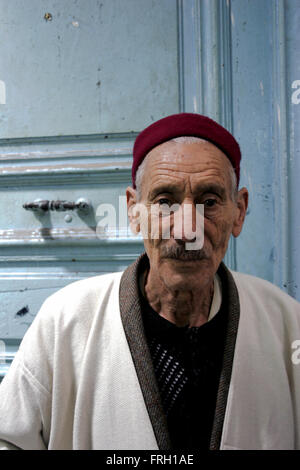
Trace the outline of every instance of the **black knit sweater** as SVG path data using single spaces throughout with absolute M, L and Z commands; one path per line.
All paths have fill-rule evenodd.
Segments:
M 219 381 L 222 363 L 227 320 L 226 293 L 223 291 L 221 308 L 213 319 L 199 327 L 178 327 L 156 313 L 141 294 L 143 321 L 147 340 L 151 354 L 162 403 L 167 419 L 170 438 L 174 449 L 193 449 L 208 450 L 213 422 Z

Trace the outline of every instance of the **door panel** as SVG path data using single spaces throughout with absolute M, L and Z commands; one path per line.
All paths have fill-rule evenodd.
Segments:
M 6 84 L 6 106 L 2 117 L 1 138 L 117 133 L 139 131 L 145 123 L 178 110 L 179 101 L 177 31 L 177 2 L 173 0 L 120 0 L 48 1 L 32 0 L 26 3 L 22 0 L 1 0 L 0 5 L 1 26 L 0 33 L 1 80 Z

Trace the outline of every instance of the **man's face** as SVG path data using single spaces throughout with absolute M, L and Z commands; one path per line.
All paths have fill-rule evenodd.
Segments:
M 232 195 L 232 181 L 230 175 L 230 162 L 223 152 L 211 143 L 203 141 L 189 143 L 166 142 L 154 148 L 146 159 L 140 202 L 148 208 L 148 232 L 146 238 L 144 232 L 144 244 L 150 263 L 150 269 L 156 272 L 169 286 L 174 288 L 185 285 L 190 288 L 195 283 L 201 283 L 205 284 L 212 279 L 226 252 L 230 235 L 238 236 L 241 231 L 247 207 L 248 194 L 245 188 L 239 191 L 236 201 Z M 153 238 L 153 218 L 151 223 L 150 211 L 153 204 L 166 205 L 178 204 L 182 208 L 187 204 L 191 209 L 191 220 L 184 219 L 182 234 L 179 239 L 175 238 L 174 229 L 174 222 L 177 215 L 160 216 L 160 229 L 168 223 L 170 227 L 170 237 L 166 240 L 161 229 L 158 237 Z M 204 240 L 203 247 L 199 250 L 186 250 L 186 243 L 192 241 L 191 227 L 196 232 L 196 204 L 202 204 L 204 208 Z M 127 189 L 128 206 L 131 207 L 136 202 L 134 190 Z

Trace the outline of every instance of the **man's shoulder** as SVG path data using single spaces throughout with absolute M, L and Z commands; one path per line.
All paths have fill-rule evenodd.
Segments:
M 113 297 L 117 306 L 118 299 L 118 295 L 112 295 L 117 293 L 120 280 L 123 273 L 120 272 L 103 274 L 78 280 L 70 283 L 58 290 L 47 298 L 43 303 L 37 315 L 37 320 L 45 325 L 56 323 L 66 326 L 67 324 L 76 322 L 81 318 L 85 323 L 89 323 L 89 319 L 92 320 L 93 316 L 107 304 L 109 298 Z
M 53 300 L 60 300 L 65 297 L 69 300 L 76 298 L 77 299 L 84 297 L 96 295 L 97 296 L 102 293 L 107 291 L 117 284 L 118 284 L 123 273 L 124 272 L 113 272 L 89 277 L 72 282 L 63 287 L 47 298 Z
M 72 343 L 71 337 L 74 343 L 79 344 L 84 344 L 85 340 L 88 336 L 95 318 L 104 316 L 108 305 L 116 314 L 119 308 L 118 295 L 119 282 L 123 272 L 117 272 L 90 277 L 73 282 L 60 289 L 50 296 L 44 301 L 31 326 L 26 333 L 22 342 L 22 350 L 28 343 L 27 356 L 32 344 L 41 343 L 40 347 L 44 349 L 48 346 L 49 351 L 53 349 L 56 341 L 63 341 L 68 337 L 68 342 Z
M 300 303 L 295 299 L 279 287 L 264 279 L 252 275 L 230 270 L 238 289 L 240 295 L 250 297 L 254 299 L 258 302 L 262 302 L 267 304 L 270 306 L 275 303 L 280 306 L 284 307 L 288 305 L 289 306 L 300 314 Z
M 266 291 L 273 292 L 278 295 L 282 295 L 290 298 L 290 296 L 285 292 L 277 286 L 271 282 L 265 279 L 249 274 L 231 270 L 230 271 L 236 283 L 244 287 L 248 287 L 249 289 L 254 287 Z

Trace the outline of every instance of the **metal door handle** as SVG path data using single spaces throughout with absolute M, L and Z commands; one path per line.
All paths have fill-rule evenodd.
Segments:
M 71 210 L 88 211 L 91 207 L 91 202 L 83 198 L 79 198 L 76 202 L 72 202 L 61 200 L 51 200 L 53 201 L 37 199 L 35 201 L 26 203 L 23 204 L 23 208 L 27 210 L 42 212 L 53 211 L 58 211 L 58 212 Z

